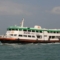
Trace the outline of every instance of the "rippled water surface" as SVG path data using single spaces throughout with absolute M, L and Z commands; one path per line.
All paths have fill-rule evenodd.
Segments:
M 1 44 L 0 42 L 0 60 L 60 60 L 60 43 L 50 44 L 24 44 L 26 45 L 18 44 Z

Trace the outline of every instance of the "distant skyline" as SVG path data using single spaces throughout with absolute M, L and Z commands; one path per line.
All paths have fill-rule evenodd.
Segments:
M 51 28 L 56 29 L 60 28 L 60 0 L 0 0 L 0 34 L 4 34 L 6 31 L 7 27 L 15 25 L 20 25 L 20 23 L 24 17 L 25 21 L 24 19 L 24 26 L 30 27 L 34 27 L 34 25 L 39 25 L 43 28 L 46 28 L 53 29 Z

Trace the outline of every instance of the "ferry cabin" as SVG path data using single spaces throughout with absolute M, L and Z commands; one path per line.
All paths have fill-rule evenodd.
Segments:
M 45 29 L 39 28 L 33 27 L 35 28 L 23 27 L 16 26 L 12 26 L 8 28 L 7 27 L 6 37 L 9 38 L 23 39 L 30 40 L 37 40 L 41 41 L 39 40 L 44 41 L 49 41 L 47 40 L 52 41 L 59 41 L 60 39 L 60 29 Z

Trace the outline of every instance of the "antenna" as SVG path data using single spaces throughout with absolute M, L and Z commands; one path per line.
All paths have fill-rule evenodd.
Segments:
M 20 22 L 21 26 L 22 28 L 24 24 L 24 19 L 23 17 L 21 24 Z

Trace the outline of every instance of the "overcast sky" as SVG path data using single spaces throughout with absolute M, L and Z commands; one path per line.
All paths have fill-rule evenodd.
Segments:
M 39 25 L 43 28 L 51 28 L 49 29 L 54 28 L 60 28 L 60 0 L 0 0 L 0 34 L 5 34 L 7 27 L 15 25 L 20 25 L 20 23 L 22 20 L 22 18 L 26 19 L 24 21 L 24 26 L 33 27 L 35 26 L 33 25 Z

